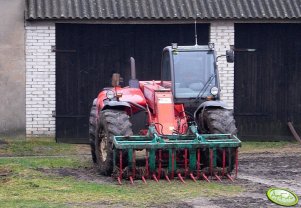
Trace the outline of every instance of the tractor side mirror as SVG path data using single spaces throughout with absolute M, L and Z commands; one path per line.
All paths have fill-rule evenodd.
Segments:
M 119 84 L 121 80 L 120 74 L 118 73 L 113 73 L 112 78 L 112 86 L 115 87 L 119 86 Z
M 226 53 L 226 59 L 228 63 L 233 63 L 234 61 L 234 51 L 232 48 L 231 50 L 227 50 Z

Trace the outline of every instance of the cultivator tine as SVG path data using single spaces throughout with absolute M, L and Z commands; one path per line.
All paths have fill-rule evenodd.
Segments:
M 197 182 L 195 177 L 194 177 L 193 173 L 190 173 L 190 178 L 195 182 Z
M 184 183 L 186 183 L 183 178 L 181 174 L 182 173 L 179 173 L 177 174 L 180 180 Z
M 121 178 L 119 177 L 117 178 L 119 185 L 122 185 Z
M 158 165 L 158 179 L 160 179 L 161 175 L 162 160 L 162 151 L 160 148 L 159 152 Z
M 149 160 L 148 153 L 150 152 L 146 151 L 145 162 L 146 178 L 147 177 L 149 176 L 149 162 L 148 164 Z
M 129 176 L 130 181 L 133 186 L 134 184 L 133 177 L 131 176 Z
M 146 180 L 144 176 L 142 176 L 142 181 L 145 183 L 143 184 L 147 184 Z
M 132 157 L 132 175 L 134 179 L 135 177 L 135 173 L 136 175 L 135 171 L 136 173 L 136 154 L 135 150 L 133 150 Z
M 225 173 L 226 159 L 226 151 L 227 150 L 223 149 L 222 156 L 222 175 L 223 177 Z
M 228 174 L 226 174 L 227 178 L 233 182 L 234 182 L 233 178 Z
M 122 161 L 122 150 L 120 150 L 119 153 L 119 172 L 120 170 L 118 179 L 120 180 L 120 184 L 121 182 L 123 170 Z
M 214 174 L 215 178 L 219 181 L 222 182 L 221 178 L 215 173 Z
M 237 178 L 238 172 L 238 148 L 236 148 L 235 153 L 235 178 Z
M 171 182 L 167 174 L 166 173 L 165 177 L 168 182 L 171 183 Z
M 187 177 L 188 167 L 188 152 L 186 148 L 184 151 L 184 163 L 185 173 L 185 177 Z
M 155 174 L 152 175 L 152 176 L 155 181 L 158 182 L 159 182 Z
M 175 157 L 174 150 L 172 150 L 172 162 L 171 167 L 172 165 L 171 172 L 171 179 L 175 178 L 174 177 L 174 167 L 175 169 L 174 165 Z
M 200 149 L 198 149 L 197 154 L 197 178 L 200 178 L 200 162 L 201 158 Z
M 210 183 L 210 181 L 206 175 L 205 174 L 204 172 L 202 175 L 202 176 L 206 181 Z

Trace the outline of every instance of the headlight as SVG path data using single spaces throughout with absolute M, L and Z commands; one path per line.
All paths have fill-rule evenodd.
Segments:
M 115 97 L 115 93 L 113 91 L 109 90 L 108 90 L 106 94 L 107 98 L 111 100 L 112 99 Z
M 217 87 L 212 87 L 210 91 L 213 96 L 216 96 L 218 94 L 219 90 Z

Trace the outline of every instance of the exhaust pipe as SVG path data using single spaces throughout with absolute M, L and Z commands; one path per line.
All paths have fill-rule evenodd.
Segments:
M 139 82 L 136 78 L 136 74 L 135 59 L 132 57 L 130 57 L 131 71 L 131 79 L 129 81 L 129 86 L 132 88 L 139 88 Z
M 131 71 L 131 79 L 134 80 L 136 79 L 136 72 L 135 63 L 135 59 L 132 57 L 130 57 Z

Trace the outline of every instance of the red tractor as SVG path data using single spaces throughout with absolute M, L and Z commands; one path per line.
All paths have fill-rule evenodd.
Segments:
M 121 179 L 129 179 L 132 183 L 136 179 L 142 179 L 145 183 L 147 179 L 153 179 L 157 181 L 161 178 L 170 179 L 177 178 L 184 182 L 184 178 L 188 177 L 194 180 L 201 179 L 208 180 L 226 178 L 233 180 L 232 173 L 234 168 L 237 175 L 238 157 L 238 148 L 242 144 L 236 136 L 237 131 L 232 111 L 226 109 L 226 104 L 220 100 L 220 90 L 214 45 L 210 44 L 203 46 L 179 46 L 173 44 L 163 50 L 161 65 L 161 81 L 140 81 L 136 80 L 135 60 L 131 57 L 131 79 L 128 87 L 119 87 L 120 74 L 113 74 L 112 81 L 112 87 L 104 88 L 93 102 L 90 117 L 89 135 L 93 161 L 101 174 L 114 176 L 121 183 Z M 228 62 L 233 62 L 233 51 L 227 51 L 226 56 Z

